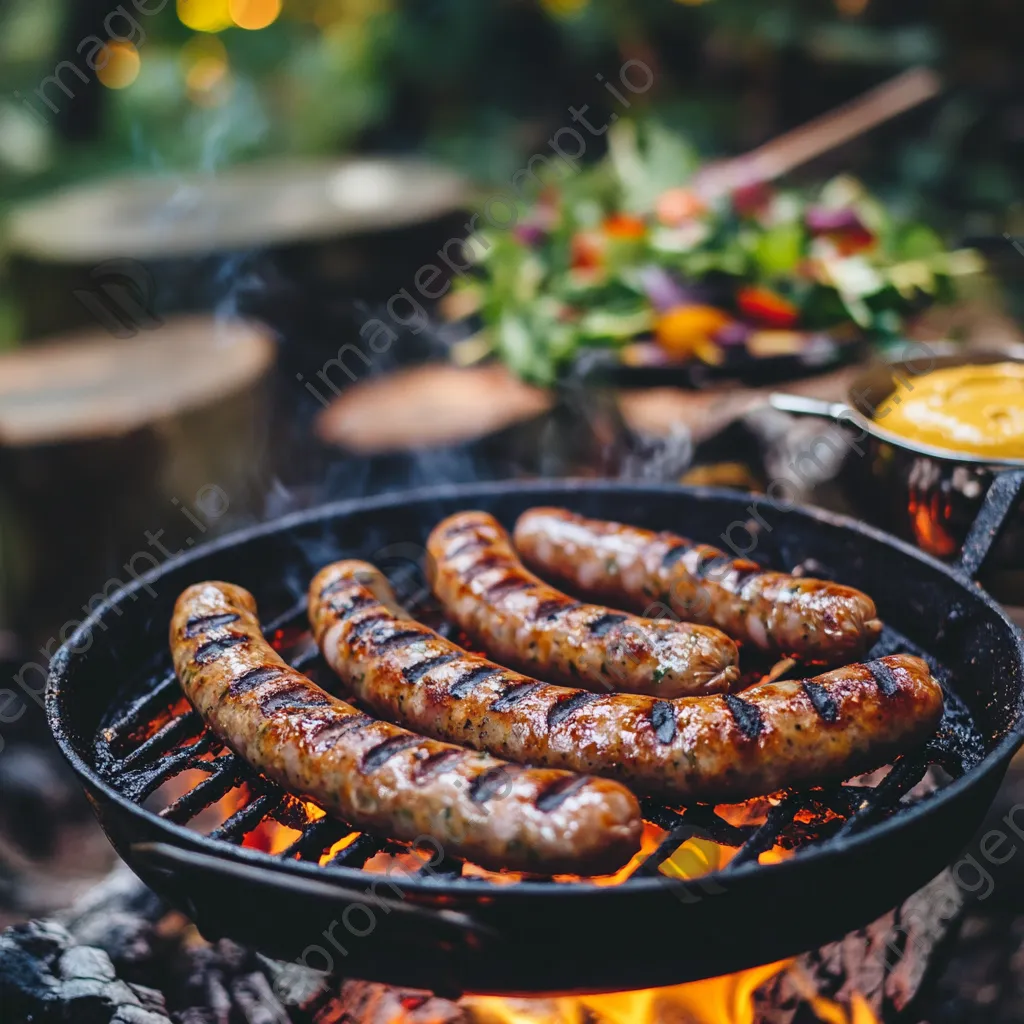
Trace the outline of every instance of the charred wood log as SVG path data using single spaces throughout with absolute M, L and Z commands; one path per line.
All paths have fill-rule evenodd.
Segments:
M 102 950 L 77 945 L 69 932 L 56 922 L 30 922 L 11 929 L 0 936 L 0 1003 L 12 1020 L 34 1021 L 43 1024 L 169 1024 L 162 995 L 153 989 L 132 985 L 118 978 L 112 961 Z
M 183 916 L 170 910 L 123 867 L 58 921 L 31 922 L 0 934 L 0 1005 L 15 1011 L 12 1019 L 54 1024 L 168 1024 L 353 1024 L 481 1024 L 473 1002 L 448 1000 L 427 993 L 349 979 L 329 979 L 300 965 L 275 962 L 226 940 L 207 944 Z M 842 940 L 805 955 L 759 988 L 753 997 L 756 1024 L 804 1024 L 820 1020 L 861 1021 L 851 1008 L 864 1003 L 879 1021 L 927 1021 L 931 1024 L 982 1023 L 981 1016 L 954 1016 L 966 997 L 991 1007 L 998 1001 L 1000 1013 L 985 1018 L 985 1024 L 1008 1024 L 1019 1019 L 1003 1011 L 1002 987 L 1015 970 L 1024 976 L 1024 925 L 1009 916 L 1001 926 L 969 921 L 968 961 L 963 984 L 947 971 L 923 1019 L 914 1002 L 937 949 L 959 918 L 964 901 L 952 873 L 945 872 L 896 910 Z M 1018 986 L 1020 998 L 1010 1007 L 1024 1006 L 1024 986 Z M 558 1003 L 540 999 L 538 1006 Z
M 919 993 L 936 950 L 959 920 L 965 899 L 948 869 L 894 910 L 869 925 L 799 958 L 792 968 L 776 976 L 757 992 L 758 1019 L 766 1024 L 792 1024 L 800 1019 L 801 1008 L 820 1000 L 829 1000 L 849 1010 L 855 998 L 864 999 L 878 1020 L 889 1020 L 902 1013 Z

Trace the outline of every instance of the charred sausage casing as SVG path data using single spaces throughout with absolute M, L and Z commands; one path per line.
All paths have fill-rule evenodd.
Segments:
M 541 580 L 523 566 L 504 527 L 485 512 L 465 512 L 447 518 L 436 527 L 428 541 L 428 568 L 433 588 L 450 618 L 500 662 L 557 682 L 601 692 L 625 691 L 669 698 L 727 691 L 739 681 L 738 652 L 735 643 L 716 629 L 705 626 L 643 618 L 576 601 Z
M 766 570 L 753 561 L 734 558 L 711 546 L 692 542 L 670 532 L 659 533 L 609 521 L 589 519 L 559 508 L 534 508 L 521 515 L 513 532 L 516 547 L 528 565 L 584 596 L 606 600 L 652 615 L 666 606 L 674 617 L 716 626 L 740 642 L 775 656 L 790 656 L 813 664 L 838 665 L 857 659 L 870 649 L 882 629 L 873 600 L 859 590 L 829 582 Z
M 508 760 L 599 774 L 622 781 L 636 791 L 683 803 L 739 800 L 789 787 L 837 781 L 880 766 L 929 737 L 943 713 L 942 691 L 921 659 L 899 654 L 864 665 L 852 665 L 808 680 L 762 683 L 741 693 L 665 700 L 637 694 L 601 694 L 542 683 L 467 652 L 422 624 L 400 619 L 374 595 L 387 583 L 368 563 L 348 561 L 328 566 L 316 576 L 310 588 L 309 611 L 313 632 L 327 661 L 357 696 L 382 713 L 424 733 L 485 750 Z M 398 629 L 404 634 L 401 644 L 389 644 L 388 637 Z
M 229 583 L 209 582 L 189 587 L 177 600 L 170 630 L 170 643 L 176 671 L 188 698 L 211 729 L 246 762 L 285 789 L 308 798 L 354 826 L 406 841 L 432 835 L 448 854 L 465 857 L 486 867 L 545 872 L 603 873 L 620 868 L 638 849 L 642 825 L 636 797 L 616 783 L 549 769 L 525 769 L 484 754 L 423 737 L 370 716 L 331 695 L 285 663 L 262 636 L 252 594 Z M 407 624 L 391 616 L 389 623 L 378 622 L 375 635 L 384 648 L 398 653 L 409 639 Z

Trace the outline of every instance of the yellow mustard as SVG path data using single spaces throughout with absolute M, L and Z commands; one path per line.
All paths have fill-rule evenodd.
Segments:
M 1024 363 L 1007 362 L 988 365 L 968 365 L 945 368 L 900 381 L 895 394 L 876 411 L 875 418 L 879 425 L 911 441 L 957 452 L 996 459 L 1024 459 Z

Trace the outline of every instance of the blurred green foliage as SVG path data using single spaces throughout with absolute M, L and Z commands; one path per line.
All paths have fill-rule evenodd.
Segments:
M 1021 230 L 1021 169 L 1024 165 L 1024 76 L 1019 57 L 1024 39 L 1024 5 L 1014 0 L 616 0 L 284 0 L 281 16 L 258 32 L 231 27 L 213 37 L 185 27 L 172 0 L 159 13 L 142 19 L 138 78 L 121 90 L 72 80 L 76 94 L 55 116 L 35 99 L 35 91 L 61 60 L 76 59 L 75 44 L 117 6 L 114 0 L 0 0 L 0 207 L 70 181 L 131 169 L 162 171 L 184 168 L 210 171 L 260 155 L 419 150 L 456 164 L 481 179 L 503 180 L 568 120 L 567 107 L 590 104 L 597 116 L 613 104 L 595 76 L 614 76 L 625 59 L 637 56 L 656 70 L 656 85 L 642 100 L 666 123 L 680 128 L 705 154 L 740 151 L 848 99 L 911 64 L 928 63 L 938 67 L 950 85 L 944 98 L 846 148 L 835 164 L 814 168 L 818 178 L 851 168 L 905 215 L 920 216 L 963 235 Z

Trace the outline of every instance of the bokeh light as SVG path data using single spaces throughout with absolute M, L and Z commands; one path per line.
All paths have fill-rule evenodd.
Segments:
M 181 50 L 181 65 L 189 98 L 199 106 L 215 106 L 222 102 L 230 95 L 231 79 L 227 51 L 222 41 L 217 36 L 203 33 L 195 36 Z
M 234 24 L 228 0 L 177 0 L 177 11 L 179 19 L 184 25 L 196 31 L 215 33 L 230 27 Z
M 231 18 L 234 24 L 243 29 L 256 30 L 264 28 L 273 23 L 281 13 L 282 4 L 280 0 L 229 0 L 228 6 Z
M 132 84 L 138 76 L 141 66 L 141 59 L 137 49 L 130 41 L 114 40 L 104 46 L 97 60 L 97 78 L 106 87 L 112 89 L 122 89 Z
M 559 18 L 571 18 L 581 13 L 589 5 L 589 0 L 542 0 L 542 4 L 548 13 Z

